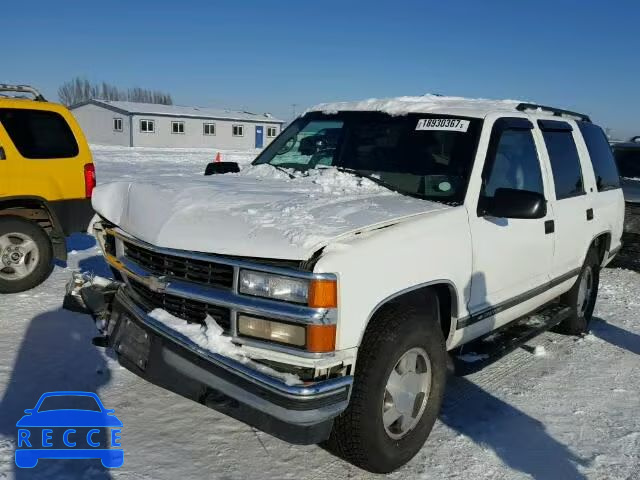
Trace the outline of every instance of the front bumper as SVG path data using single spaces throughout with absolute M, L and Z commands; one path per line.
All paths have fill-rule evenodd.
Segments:
M 347 407 L 352 381 L 351 375 L 317 382 L 291 386 L 279 380 L 252 369 L 237 361 L 203 349 L 190 340 L 149 316 L 134 303 L 121 287 L 116 293 L 111 306 L 111 312 L 106 329 L 109 335 L 108 343 L 116 352 L 121 365 L 150 382 L 210 407 L 291 443 L 308 444 L 321 442 L 328 437 L 335 417 Z

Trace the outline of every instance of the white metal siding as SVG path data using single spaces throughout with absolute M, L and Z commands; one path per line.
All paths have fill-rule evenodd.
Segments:
M 280 132 L 280 125 L 267 122 L 256 123 L 245 121 L 220 120 L 183 117 L 176 117 L 135 114 L 133 118 L 133 146 L 196 148 L 243 149 L 253 149 L 255 145 L 255 127 L 261 125 L 264 129 L 264 147 L 273 139 L 266 137 L 266 130 L 268 126 L 275 126 Z M 155 133 L 140 132 L 140 122 L 144 119 L 155 121 Z M 184 133 L 172 133 L 172 124 L 175 120 L 184 122 Z M 232 135 L 232 125 L 244 125 L 244 136 L 236 137 Z M 215 135 L 204 135 L 204 123 L 215 123 Z
M 92 104 L 87 104 L 73 109 L 72 112 L 80 125 L 89 143 L 103 145 L 109 145 L 130 146 L 129 121 L 129 117 L 125 114 L 118 113 Z M 122 118 L 122 132 L 118 132 L 114 131 L 114 118 Z

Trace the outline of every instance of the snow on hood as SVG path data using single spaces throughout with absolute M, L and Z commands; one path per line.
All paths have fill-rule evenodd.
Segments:
M 175 180 L 168 183 L 140 183 L 116 182 L 99 186 L 93 194 L 93 207 L 101 215 L 135 237 L 157 246 L 184 250 L 242 256 L 285 259 L 307 259 L 317 250 L 336 238 L 368 228 L 382 226 L 413 215 L 449 208 L 444 205 L 401 195 L 386 189 L 371 181 L 331 168 L 310 171 L 308 176 L 297 175 L 292 179 L 289 174 L 268 165 L 246 167 L 241 173 Z

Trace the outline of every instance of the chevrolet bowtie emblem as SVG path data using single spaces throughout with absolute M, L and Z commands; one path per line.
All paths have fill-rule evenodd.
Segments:
M 148 277 L 147 282 L 148 287 L 152 290 L 158 292 L 164 291 L 167 287 L 168 283 L 165 276 L 155 277 L 157 276 Z

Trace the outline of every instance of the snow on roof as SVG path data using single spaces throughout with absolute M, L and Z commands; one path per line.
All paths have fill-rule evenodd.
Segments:
M 173 105 L 167 105 L 121 101 L 115 101 L 96 99 L 91 100 L 71 107 L 72 109 L 83 105 L 89 103 L 115 108 L 131 114 L 158 115 L 221 119 L 254 121 L 261 122 L 284 123 L 283 121 L 276 118 L 267 113 L 261 114 L 243 111 L 237 111 L 211 108 Z
M 460 97 L 450 97 L 428 94 L 423 96 L 407 96 L 383 99 L 372 99 L 350 102 L 325 103 L 317 105 L 306 111 L 311 112 L 336 113 L 342 111 L 380 111 L 394 116 L 405 115 L 409 113 L 426 113 L 457 114 L 472 117 L 482 118 L 491 112 L 502 111 L 515 112 L 517 105 L 524 102 L 516 100 L 503 100 L 475 99 Z

